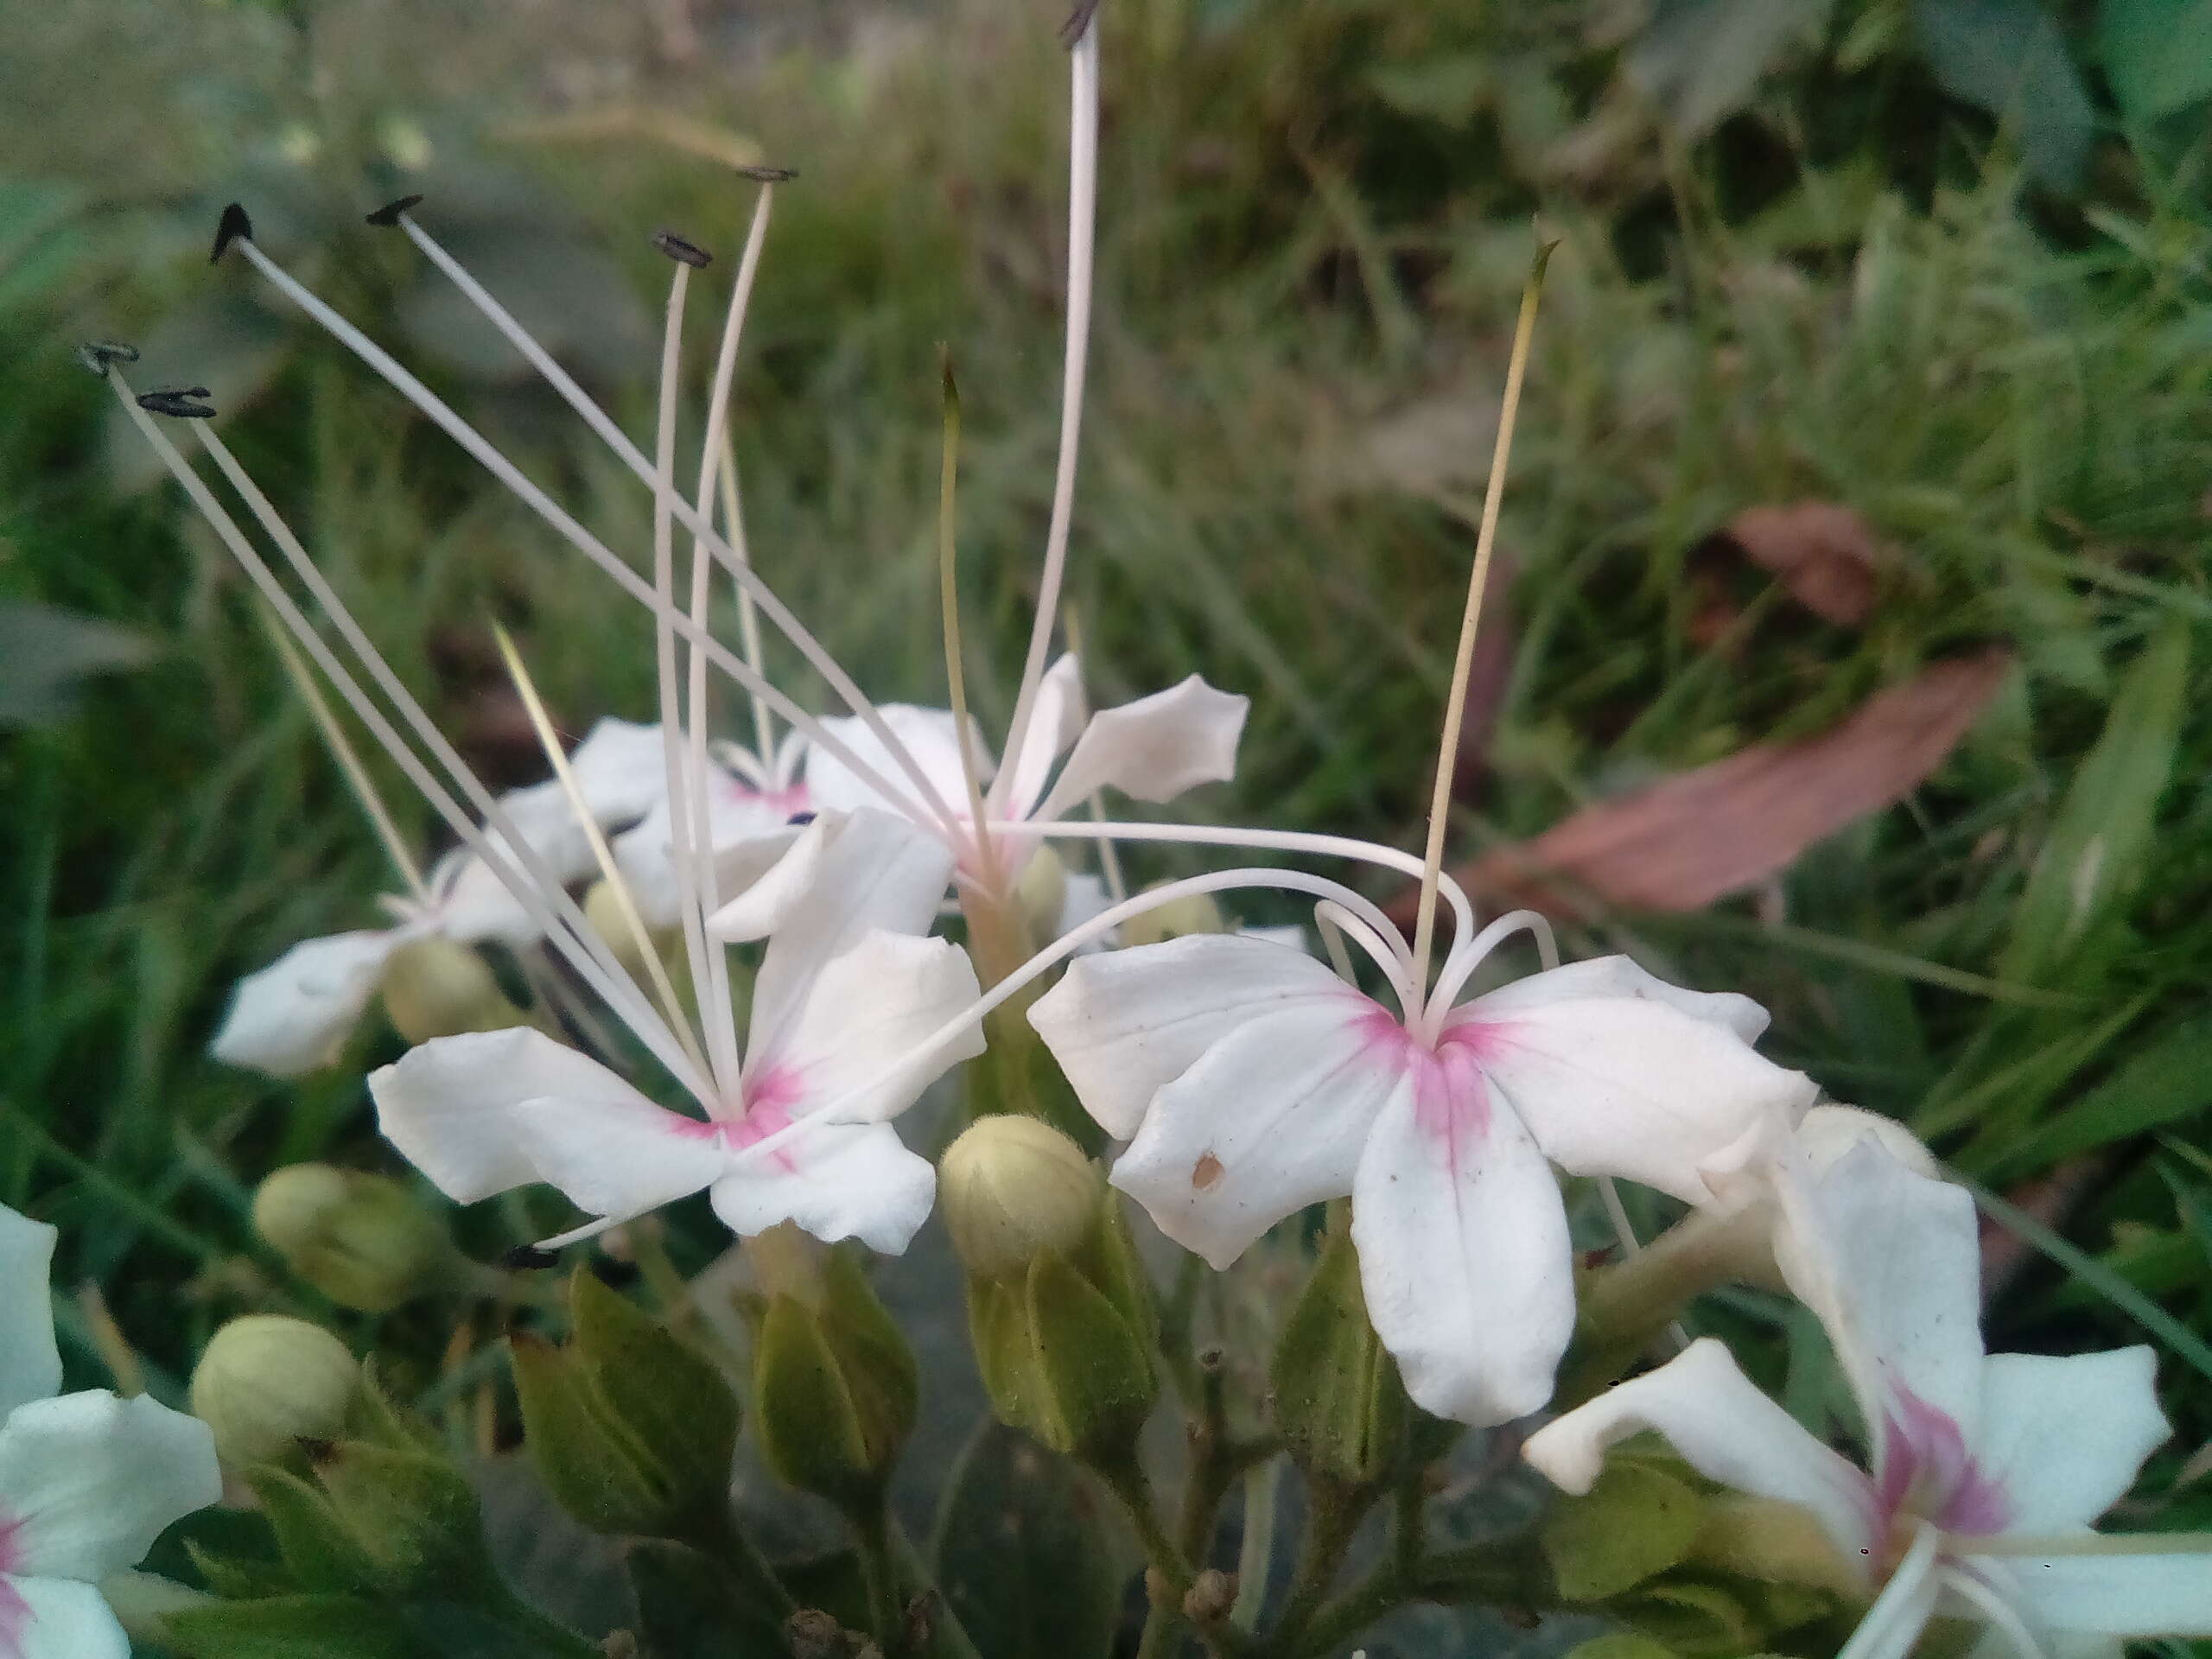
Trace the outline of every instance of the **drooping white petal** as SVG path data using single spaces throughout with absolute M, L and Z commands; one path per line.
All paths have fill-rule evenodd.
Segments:
M 303 941 L 238 984 L 229 1012 L 209 1048 L 213 1058 L 226 1064 L 256 1069 L 277 1077 L 295 1077 L 333 1062 L 375 995 L 388 958 L 410 935 L 407 929 L 355 931 Z
M 1219 1268 L 1226 1268 L 1268 1228 L 1309 1204 L 1350 1194 L 1363 1144 L 1384 1100 L 1406 1077 L 1402 1042 L 1376 1044 L 1348 1014 L 1363 1006 L 1395 1032 L 1395 1023 L 1363 999 L 1346 995 L 1344 1012 L 1329 1017 L 1300 1007 L 1264 1014 L 1235 1028 L 1159 1093 L 1131 1144 L 1112 1169 L 1112 1184 L 1139 1200 L 1164 1233 Z
M 2004 1354 L 1987 1357 L 1982 1369 L 1980 1423 L 1974 1447 L 1976 1464 L 2000 1492 L 2007 1532 L 2057 1533 L 2088 1525 L 2127 1492 L 2143 1461 L 2171 1433 L 2155 1393 L 2155 1353 L 2145 1344 L 2126 1349 L 2063 1357 Z
M 1801 1506 L 1813 1515 L 1854 1572 L 1864 1572 L 1865 1554 L 1878 1543 L 1875 1493 L 1866 1475 L 1808 1432 L 1745 1376 L 1723 1343 L 1701 1338 L 1669 1363 L 1608 1390 L 1535 1433 L 1522 1448 L 1526 1459 L 1564 1491 L 1580 1494 L 1592 1489 L 1610 1446 L 1645 1431 L 1656 1431 L 1700 1473 L 1734 1490 Z
M 633 1110 L 641 1104 L 658 1111 L 631 1084 L 601 1065 L 531 1028 L 513 1028 L 441 1038 L 416 1046 L 398 1061 L 372 1072 L 367 1081 L 383 1135 L 450 1198 L 467 1204 L 537 1179 L 537 1170 L 516 1131 L 512 1109 L 523 1101 L 551 1098 Z
M 1980 1326 L 1980 1259 L 1974 1201 L 1963 1188 L 1917 1174 L 1872 1141 L 1860 1142 L 1817 1175 L 1779 1179 L 1776 1192 L 1783 1221 L 1775 1237 L 1776 1259 L 1789 1287 L 1820 1319 L 1857 1394 L 1880 1471 L 1894 1436 L 1885 1430 L 1892 1421 L 1910 1429 L 1916 1420 L 1948 1440 L 1954 1429 L 1965 1447 L 1975 1446 L 1985 1368 Z
M 95 1585 L 60 1577 L 12 1578 L 0 1575 L 0 1654 L 10 1659 L 130 1659 L 131 1647 L 126 1633 Z
M 709 837 L 714 854 L 717 893 L 726 899 L 742 893 L 784 857 L 800 835 L 781 803 L 717 773 L 709 784 Z M 656 929 L 674 929 L 682 922 L 673 851 L 672 812 L 664 798 L 634 825 L 614 838 L 609 848 L 645 923 Z
M 815 982 L 830 964 L 874 932 L 924 935 L 931 925 L 952 872 L 953 854 L 944 843 L 921 832 L 906 820 L 866 808 L 814 827 L 823 829 L 808 886 L 784 902 L 754 984 L 748 1055 L 772 1052 L 790 1058 L 794 1028 L 819 998 Z M 919 957 L 887 957 L 886 967 L 918 963 Z M 868 987 L 854 987 L 864 999 L 874 994 Z
M 16 1523 L 9 1539 L 9 1567 L 20 1579 L 71 1578 L 89 1581 L 137 1564 L 162 1531 L 180 1517 L 219 1501 L 222 1484 L 211 1433 L 205 1423 L 143 1396 L 127 1399 L 103 1391 L 85 1391 L 22 1404 L 0 1428 L 0 1509 Z
M 930 1084 L 956 1064 L 982 1052 L 984 1043 L 979 1020 L 925 1053 L 918 1046 L 974 1003 L 981 991 L 967 954 L 949 941 L 878 931 L 865 935 L 803 982 L 795 983 L 766 1019 L 760 1010 L 769 983 L 765 963 L 745 1074 L 747 1099 L 786 1104 L 794 1117 L 832 1105 L 842 1120 L 887 1119 L 907 1109 Z M 786 936 L 779 934 L 771 946 L 771 957 Z
M 1075 742 L 1087 719 L 1079 661 L 1072 653 L 1058 658 L 1040 679 L 1021 753 L 1010 762 L 1007 777 L 1002 780 L 1004 817 L 1029 818 L 1044 791 L 1055 761 Z
M 878 709 L 887 727 L 934 786 L 940 799 L 957 815 L 967 817 L 969 798 L 956 717 L 949 711 L 905 704 L 885 704 Z M 854 772 L 839 757 L 817 746 L 809 748 L 805 766 L 806 785 L 817 810 L 849 810 L 864 806 L 888 811 L 899 809 Z M 885 780 L 908 795 L 913 792 L 912 780 L 868 724 L 855 716 L 826 718 L 820 723 L 837 740 Z M 970 730 L 981 781 L 988 781 L 994 762 L 979 728 L 971 719 Z
M 735 1233 L 750 1237 L 786 1219 L 824 1242 L 854 1236 L 880 1254 L 901 1254 L 930 1211 L 935 1193 L 935 1171 L 928 1161 L 906 1149 L 888 1123 L 826 1125 L 811 1129 L 717 1180 L 709 1193 L 715 1211 Z
M 816 886 L 832 835 L 844 821 L 842 813 L 824 813 L 802 830 L 775 860 L 705 919 L 708 937 L 728 944 L 747 943 L 770 937 Z
M 19 1405 L 54 1394 L 60 1386 L 61 1374 L 51 1313 L 48 1286 L 56 1230 L 0 1205 L 0 1421 Z
M 2212 1636 L 2212 1555 L 2200 1548 L 2159 1551 L 2155 1535 L 2148 1535 L 2140 1553 L 2117 1553 L 2101 1548 L 2094 1552 L 2042 1558 L 1964 1556 L 1962 1563 L 1999 1587 L 2031 1627 L 2057 1632 L 2102 1637 Z
M 722 1172 L 727 1156 L 714 1124 L 664 1110 L 638 1094 L 622 1101 L 553 1096 L 523 1101 L 512 1108 L 512 1131 L 539 1179 L 562 1191 L 576 1205 L 592 1215 L 627 1217 L 644 1213 L 706 1187 Z
M 1684 1014 L 1732 1032 L 1745 1043 L 1755 1042 L 1769 1026 L 1770 1017 L 1765 1008 L 1749 997 L 1732 992 L 1700 992 L 1676 986 L 1649 973 L 1625 955 L 1614 955 L 1573 963 L 1510 982 L 1478 999 L 1482 1007 L 1490 1014 L 1576 997 L 1637 998 L 1659 1002 Z
M 568 757 L 568 764 L 581 795 L 600 826 L 611 826 L 641 816 L 665 799 L 667 781 L 664 741 L 660 725 L 640 724 L 611 717 L 601 719 Z
M 1263 1014 L 1297 1006 L 1318 1011 L 1342 1006 L 1353 993 L 1324 965 L 1301 952 L 1246 936 L 1197 935 L 1072 961 L 1060 982 L 1033 1005 L 1028 1017 L 1088 1112 L 1117 1139 L 1133 1135 L 1158 1090 L 1189 1069 L 1207 1049 L 1234 1028 Z
M 1818 1093 L 1811 1079 L 1765 1061 L 1723 1022 L 1684 1013 L 1668 1001 L 1638 996 L 1567 995 L 1551 999 L 1524 988 L 1555 977 L 1546 972 L 1508 988 L 1519 994 L 1503 1006 L 1487 995 L 1455 1012 L 1441 1040 L 1466 1042 L 1549 1158 L 1573 1173 L 1624 1176 L 1694 1203 L 1707 1195 L 1707 1166 L 1718 1156 L 1776 1121 L 1794 1121 Z
M 1052 788 L 1032 816 L 1042 820 L 1053 820 L 1109 785 L 1144 802 L 1164 802 L 1198 785 L 1231 779 L 1249 699 L 1220 691 L 1194 674 L 1175 686 L 1094 715 L 1084 728 Z
M 1360 1160 L 1354 1182 L 1352 1232 L 1370 1319 L 1415 1403 L 1436 1415 L 1479 1427 L 1505 1422 L 1535 1411 L 1548 1400 L 1574 1322 L 1571 1243 L 1556 1180 L 1532 1137 L 1471 1063 L 1449 1052 L 1425 1058 L 1382 1107 Z
M 536 915 L 518 899 L 493 867 L 465 849 L 455 849 L 433 870 L 432 885 L 437 897 L 430 918 L 443 935 L 463 944 L 498 943 L 517 949 L 533 944 L 543 933 Z M 587 867 L 591 860 L 588 843 L 581 829 L 573 829 L 570 846 L 550 849 L 568 868 L 564 880 L 574 880 L 584 872 L 575 866 L 575 853 L 581 849 Z M 521 880 L 532 880 L 518 863 L 510 861 L 508 868 Z M 508 843 L 494 831 L 487 839 L 505 854 Z

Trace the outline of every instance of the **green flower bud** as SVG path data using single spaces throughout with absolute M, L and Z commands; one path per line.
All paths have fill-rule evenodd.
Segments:
M 1021 871 L 1016 887 L 1016 897 L 1033 938 L 1048 941 L 1058 936 L 1066 900 L 1067 874 L 1065 862 L 1050 844 L 1039 846 Z
M 1222 933 L 1228 931 L 1228 922 L 1211 893 L 1188 894 L 1140 913 L 1122 925 L 1121 934 L 1123 944 L 1131 946 L 1160 943 L 1176 938 L 1196 934 Z
M 340 1339 L 313 1324 L 278 1315 L 251 1315 L 231 1320 L 214 1334 L 195 1368 L 190 1384 L 190 1408 L 211 1429 L 220 1459 L 234 1468 L 299 1459 L 299 1442 L 333 1440 L 341 1434 L 361 1385 L 361 1367 Z
M 382 982 L 383 1001 L 391 1025 L 411 1045 L 461 1033 L 499 1030 L 527 1023 L 527 1016 L 505 996 L 488 965 L 476 950 L 444 938 L 430 937 L 411 940 L 394 952 L 386 965 Z
M 1608 1459 L 1596 1483 L 1587 1495 L 1561 1497 L 1546 1515 L 1539 1536 L 1561 1596 L 1571 1602 L 1599 1602 L 1621 1595 L 1686 1560 L 1698 1540 L 1704 1516 L 1703 1500 L 1676 1461 L 1618 1452 Z
M 918 1374 L 911 1351 L 850 1252 L 836 1251 L 823 1266 L 818 1305 L 783 1292 L 770 1301 L 755 1348 L 754 1381 L 757 1432 L 769 1466 L 787 1485 L 823 1497 L 853 1513 L 872 1513 L 915 1421 L 918 1405 Z
M 1101 1205 L 1103 1182 L 1097 1170 L 1071 1140 L 1037 1119 L 995 1114 L 979 1120 L 957 1139 L 939 1160 L 939 1202 L 957 1255 L 969 1272 L 990 1279 L 1019 1278 L 1041 1252 L 1071 1253 L 1090 1231 Z
M 1347 1226 L 1333 1227 L 1315 1269 L 1285 1323 L 1271 1366 L 1273 1421 L 1293 1459 L 1310 1478 L 1363 1486 L 1386 1479 L 1405 1452 L 1411 1407 L 1394 1362 L 1376 1336 L 1366 1314 L 1357 1261 Z
M 613 887 L 605 879 L 594 881 L 587 890 L 582 906 L 585 918 L 630 976 L 643 984 L 650 972 L 639 949 L 637 933 Z M 670 942 L 665 933 L 648 931 L 647 938 L 678 984 L 684 984 L 686 964 L 680 956 L 674 963 L 668 961 Z
M 372 1586 L 393 1596 L 442 1594 L 461 1603 L 505 1598 L 485 1541 L 478 1499 L 460 1470 L 442 1455 L 423 1450 L 399 1450 L 348 1441 L 334 1447 L 315 1466 L 332 1513 L 365 1560 Z
M 311 1162 L 278 1169 L 265 1179 L 255 1193 L 251 1214 L 256 1230 L 299 1276 L 342 1306 L 370 1313 L 385 1313 L 435 1284 L 453 1255 L 445 1227 L 399 1183 L 381 1176 Z

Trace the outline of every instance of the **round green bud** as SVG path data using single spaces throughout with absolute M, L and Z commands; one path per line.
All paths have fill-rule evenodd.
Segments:
M 939 1198 L 956 1252 L 969 1272 L 995 1280 L 1020 1274 L 1040 1253 L 1071 1251 L 1088 1235 L 1099 1210 L 1102 1189 L 1098 1171 L 1069 1137 L 1034 1118 L 995 1115 L 980 1119 L 953 1142 L 940 1160 Z
M 235 1468 L 285 1460 L 294 1455 L 300 1441 L 334 1440 L 341 1435 L 361 1382 L 360 1365 L 340 1341 L 318 1326 L 283 1316 L 252 1315 L 232 1320 L 218 1331 L 200 1359 L 190 1382 L 190 1408 L 210 1427 L 221 1461 Z
M 1065 861 L 1052 845 L 1039 845 L 1022 869 L 1016 888 L 1016 898 L 1034 939 L 1049 940 L 1058 937 L 1066 900 L 1067 871 Z
M 1141 912 L 1123 923 L 1120 931 L 1123 944 L 1130 946 L 1151 944 L 1188 935 L 1226 932 L 1229 924 L 1212 896 L 1205 893 L 1188 894 Z
M 476 950 L 442 937 L 414 939 L 395 950 L 386 965 L 382 982 L 383 1002 L 391 1025 L 411 1045 L 462 1033 L 502 1029 L 524 1023 L 526 1016 L 505 995 L 489 966 Z
M 450 1259 L 450 1242 L 443 1227 L 402 1185 L 385 1177 L 311 1162 L 276 1170 L 262 1183 L 253 1199 L 252 1217 L 256 1230 L 299 1276 L 342 1306 L 369 1313 L 385 1313 L 434 1284 Z

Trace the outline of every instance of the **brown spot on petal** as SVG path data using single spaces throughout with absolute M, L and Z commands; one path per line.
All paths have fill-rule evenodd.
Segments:
M 1210 1151 L 1201 1155 L 1194 1165 L 1192 1176 L 1192 1185 L 1198 1191 L 1207 1191 L 1217 1185 L 1224 1172 L 1224 1167 L 1220 1160 Z

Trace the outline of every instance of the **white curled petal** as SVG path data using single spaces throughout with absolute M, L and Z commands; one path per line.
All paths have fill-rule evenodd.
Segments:
M 1820 1318 L 1859 1398 L 1870 1433 L 1884 1446 L 1885 1423 L 1918 1423 L 1946 1436 L 1951 1431 L 1925 1414 L 1940 1413 L 1968 1448 L 1976 1444 L 1985 1366 L 1980 1326 L 1980 1256 L 1974 1202 L 1963 1188 L 1916 1173 L 1872 1141 L 1859 1143 L 1825 1171 L 1808 1178 L 1782 1173 L 1776 1189 L 1783 1220 L 1775 1237 L 1776 1259 L 1790 1289 Z
M 61 1372 L 52 1319 L 49 1290 L 52 1255 L 57 1235 L 55 1230 L 0 1205 L 0 1421 L 19 1405 L 54 1395 L 60 1386 Z
M 1145 802 L 1164 802 L 1198 785 L 1232 779 L 1249 699 L 1220 691 L 1194 674 L 1175 686 L 1094 715 L 1084 728 L 1052 788 L 1032 816 L 1042 820 L 1053 820 L 1108 785 Z
M 1964 1556 L 1962 1563 L 2000 1591 L 2031 1628 L 2059 1633 L 2108 1637 L 2212 1636 L 2212 1558 L 2201 1547 L 2161 1549 L 2155 1535 L 2143 1536 L 2139 1554 L 2113 1549 L 2125 1541 L 2099 1535 L 2094 1551 L 2041 1558 Z
M 2089 1525 L 2128 1491 L 2144 1460 L 2171 1432 L 2155 1396 L 2155 1352 L 2145 1344 L 2121 1350 L 2062 1357 L 2005 1354 L 1987 1357 L 1983 1364 L 1979 1428 L 1973 1448 L 1977 1466 L 2001 1491 L 2007 1531 L 2025 1533 L 2058 1532 Z
M 794 840 L 741 891 L 705 919 L 708 937 L 726 943 L 746 943 L 770 937 L 817 883 L 832 830 L 842 819 L 827 813 L 801 830 Z
M 1394 1044 L 1379 1053 L 1350 1019 L 1320 1017 L 1302 1007 L 1264 1015 L 1235 1029 L 1160 1093 L 1130 1146 L 1113 1167 L 1111 1184 L 1139 1200 L 1164 1233 L 1223 1269 L 1268 1229 L 1306 1205 L 1350 1194 L 1366 1137 L 1383 1102 L 1405 1075 Z
M 709 1200 L 725 1224 L 741 1236 L 752 1236 L 786 1219 L 824 1242 L 855 1237 L 880 1254 L 900 1254 L 927 1217 L 934 1199 L 936 1173 L 930 1163 L 906 1148 L 888 1123 L 820 1125 L 744 1165 L 714 1184 Z
M 727 899 L 746 893 L 766 872 L 777 866 L 800 836 L 779 802 L 718 775 L 709 784 L 709 837 L 713 851 L 717 894 Z M 664 798 L 609 844 L 614 862 L 647 926 L 671 930 L 682 923 L 674 856 L 671 810 Z
M 1561 1197 L 1544 1156 L 1518 1120 L 1469 1065 L 1429 1062 L 1389 1097 L 1377 1117 L 1354 1179 L 1352 1231 L 1369 1315 L 1377 1335 L 1396 1361 L 1410 1397 L 1431 1414 L 1480 1427 L 1509 1421 L 1536 1410 L 1548 1400 L 1574 1321 L 1571 1244 Z
M 62 1577 L 0 1577 L 0 1652 L 11 1659 L 130 1659 L 132 1646 L 123 1627 L 95 1585 Z
M 596 1216 L 638 1216 L 706 1187 L 721 1173 L 727 1158 L 713 1124 L 664 1110 L 639 1095 L 626 1100 L 543 1097 L 520 1102 L 512 1110 L 513 1130 L 538 1179 L 557 1188 L 581 1209 Z
M 665 798 L 667 785 L 666 754 L 661 726 L 645 724 L 603 717 L 568 756 L 568 766 L 595 822 L 604 827 L 639 817 Z
M 1761 1004 L 1741 994 L 1701 992 L 1679 987 L 1649 973 L 1628 957 L 1618 954 L 1573 963 L 1516 980 L 1478 999 L 1487 1012 L 1534 1006 L 1571 997 L 1636 998 L 1659 1002 L 1692 1017 L 1726 1029 L 1746 1043 L 1755 1042 L 1766 1029 L 1771 1018 Z
M 334 1062 L 376 994 L 386 963 L 393 951 L 411 935 L 408 929 L 356 931 L 302 941 L 267 966 L 239 982 L 226 1017 L 210 1046 L 211 1056 L 225 1064 L 256 1069 L 276 1077 L 295 1077 Z
M 968 792 L 957 719 L 950 711 L 903 704 L 885 704 L 878 711 L 887 728 L 934 788 L 941 802 L 960 818 L 968 817 Z M 817 745 L 809 749 L 805 766 L 806 786 L 817 810 L 849 810 L 865 806 L 893 812 L 906 810 L 855 774 L 840 757 Z M 902 765 L 864 721 L 850 716 L 824 718 L 821 726 L 905 798 L 915 796 L 915 785 Z M 972 716 L 969 726 L 981 782 L 988 780 L 994 762 Z
M 1811 1079 L 1765 1060 L 1723 1025 L 1682 1013 L 1667 1002 L 1636 997 L 1572 995 L 1540 1001 L 1525 995 L 1501 1007 L 1487 995 L 1456 1013 L 1444 1035 L 1474 1046 L 1486 1073 L 1510 1102 L 1549 1158 L 1573 1173 L 1632 1179 L 1694 1203 L 1708 1194 L 1708 1165 L 1781 1118 L 1793 1121 L 1818 1093 Z
M 472 855 L 464 854 L 454 865 L 434 911 L 437 929 L 448 937 L 466 944 L 496 942 L 518 949 L 537 941 L 543 931 L 537 919 L 492 865 Z M 574 830 L 573 846 L 553 848 L 554 854 L 566 855 L 555 868 L 564 883 L 580 877 L 592 862 L 589 847 L 581 830 Z M 543 891 L 541 886 L 509 853 L 505 862 L 516 880 L 528 884 L 532 892 Z M 508 843 L 497 835 L 489 838 L 505 854 Z M 573 854 L 582 854 L 582 868 Z
M 979 1020 L 925 1050 L 920 1046 L 974 1004 L 981 991 L 967 954 L 949 941 L 879 931 L 869 933 L 816 974 L 772 1025 L 764 1024 L 758 1012 L 745 1074 L 748 1098 L 790 1103 L 793 1117 L 833 1104 L 840 1120 L 887 1120 L 910 1107 L 927 1086 L 955 1065 L 981 1053 L 985 1045 Z
M 398 1061 L 371 1073 L 368 1083 L 383 1135 L 450 1198 L 467 1204 L 537 1179 L 537 1170 L 517 1135 L 512 1109 L 521 1102 L 551 1097 L 617 1108 L 651 1105 L 633 1086 L 601 1065 L 527 1027 L 439 1038 L 417 1046 Z
M 1079 660 L 1070 653 L 1058 658 L 1040 679 L 1021 753 L 1010 762 L 996 791 L 1005 810 L 994 815 L 1022 820 L 1030 817 L 1046 785 L 1055 761 L 1076 741 L 1086 719 Z
M 1086 1109 L 1110 1135 L 1132 1136 L 1159 1090 L 1186 1071 L 1217 1041 L 1249 1020 L 1295 1005 L 1319 1010 L 1358 998 L 1324 965 L 1301 952 L 1247 936 L 1198 935 L 1071 961 L 1061 982 L 1033 1004 L 1028 1016 Z
M 1865 1551 L 1875 1545 L 1876 1497 L 1867 1476 L 1805 1429 L 1745 1377 L 1724 1344 L 1707 1337 L 1665 1364 L 1611 1389 L 1535 1432 L 1522 1448 L 1528 1461 L 1564 1491 L 1584 1494 L 1594 1484 L 1609 1447 L 1643 1432 L 1656 1432 L 1704 1476 L 1737 1491 L 1800 1506 L 1812 1514 L 1855 1573 L 1864 1573 Z
M 26 1403 L 11 1414 L 0 1432 L 0 1497 L 16 1526 L 9 1539 L 10 1568 L 23 1578 L 60 1577 L 91 1580 L 137 1564 L 162 1530 L 181 1516 L 219 1501 L 222 1485 L 211 1432 L 203 1422 L 142 1396 L 126 1399 L 105 1391 L 86 1391 Z

